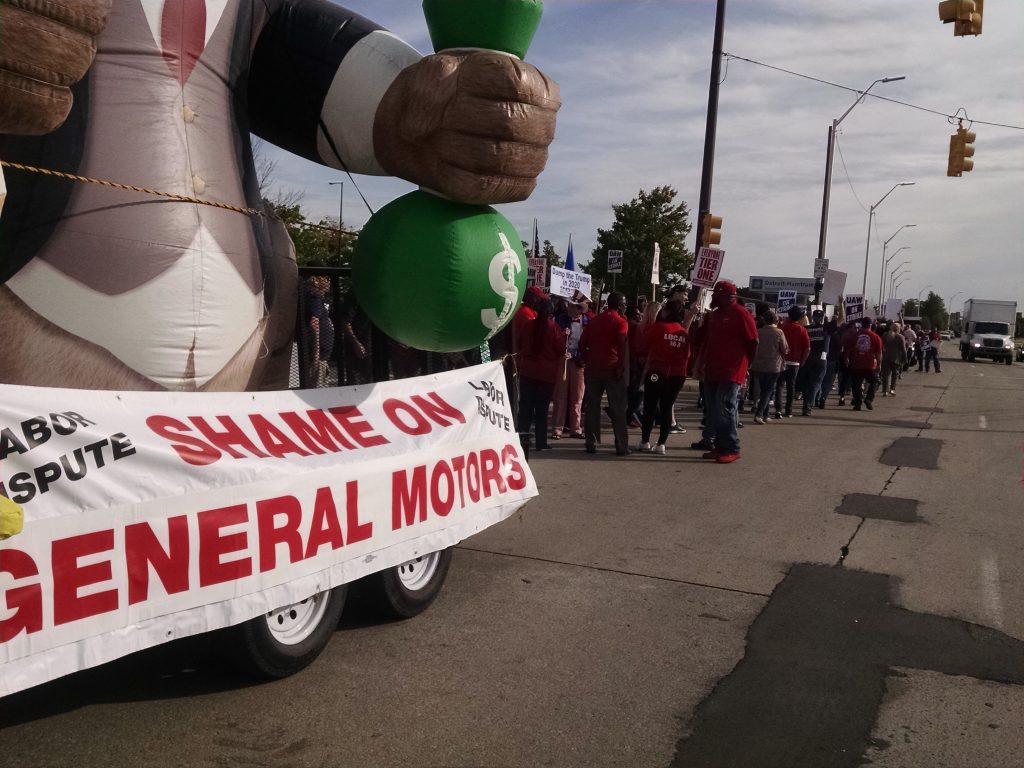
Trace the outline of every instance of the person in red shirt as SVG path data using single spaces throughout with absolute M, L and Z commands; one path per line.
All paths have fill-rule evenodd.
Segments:
M 549 298 L 536 304 L 537 317 L 524 324 L 517 359 L 520 392 L 519 401 L 518 428 L 521 433 L 527 433 L 535 426 L 537 451 L 550 449 L 547 438 L 548 412 L 556 382 L 561 381 L 564 375 L 566 343 L 566 332 L 554 320 L 552 303 Z
M 737 287 L 731 281 L 721 280 L 716 284 L 712 294 L 711 306 L 713 311 L 706 315 L 704 374 L 707 419 L 713 445 L 703 456 L 719 463 L 730 463 L 740 458 L 738 430 L 738 392 L 745 379 L 749 364 L 757 348 L 758 336 L 753 316 L 736 302 Z
M 860 321 L 861 330 L 852 337 L 844 348 L 844 354 L 852 381 L 852 398 L 854 411 L 860 411 L 862 402 L 867 409 L 871 411 L 880 372 L 883 345 L 881 338 L 871 330 L 872 319 L 864 317 Z M 865 394 L 864 389 L 865 382 L 867 385 Z
M 775 418 L 792 417 L 792 408 L 795 396 L 795 386 L 800 368 L 806 361 L 810 347 L 809 334 L 800 321 L 806 313 L 802 307 L 794 306 L 788 310 L 788 321 L 781 328 L 789 347 L 785 360 L 785 366 L 776 383 L 775 408 Z M 784 387 L 786 392 L 785 411 L 782 406 L 782 396 Z
M 584 365 L 585 393 L 584 397 L 585 419 L 585 448 L 588 453 L 596 453 L 596 444 L 600 441 L 601 405 L 605 390 L 608 396 L 608 407 L 614 432 L 616 453 L 621 456 L 629 454 L 626 414 L 628 359 L 628 324 L 623 314 L 624 298 L 620 292 L 612 292 L 608 297 L 606 309 L 588 323 L 580 339 L 579 355 Z
M 511 348 L 513 353 L 519 352 L 522 347 L 524 334 L 528 324 L 537 317 L 537 308 L 543 302 L 548 300 L 550 296 L 537 286 L 531 286 L 526 289 L 522 303 L 513 317 L 511 325 L 512 333 Z
M 686 310 L 684 302 L 678 299 L 672 299 L 666 303 L 658 320 L 646 330 L 644 344 L 647 353 L 643 372 L 644 402 L 641 423 L 640 451 L 662 454 L 666 453 L 666 443 L 672 427 L 672 407 L 685 379 L 689 357 L 689 347 L 686 330 L 683 325 Z M 656 411 L 659 419 L 660 430 L 658 442 L 653 448 L 649 443 Z

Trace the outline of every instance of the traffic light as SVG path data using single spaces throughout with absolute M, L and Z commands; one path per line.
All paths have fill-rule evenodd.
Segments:
M 721 233 L 719 230 L 722 225 L 722 217 L 713 215 L 710 213 L 705 213 L 702 220 L 702 246 L 709 247 L 719 244 L 721 240 Z
M 973 143 L 976 137 L 976 133 L 963 129 L 962 124 L 950 138 L 949 156 L 947 170 L 947 176 L 954 177 L 960 177 L 963 173 L 973 171 L 973 157 L 975 150 Z
M 943 0 L 938 6 L 940 20 L 944 23 L 954 23 L 954 36 L 977 35 L 981 34 L 984 0 Z

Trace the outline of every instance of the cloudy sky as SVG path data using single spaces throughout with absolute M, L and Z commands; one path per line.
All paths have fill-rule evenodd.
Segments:
M 905 75 L 904 81 L 876 85 L 871 92 L 913 107 L 868 97 L 842 121 L 835 153 L 827 254 L 832 268 L 849 272 L 848 293 L 860 292 L 866 245 L 870 238 L 869 297 L 878 293 L 883 242 L 890 239 L 888 255 L 905 246 L 889 266 L 912 261 L 899 295 L 907 299 L 933 289 L 958 308 L 965 297 L 1024 300 L 1024 1 L 987 0 L 982 36 L 957 38 L 938 19 L 936 0 L 728 0 L 724 51 L 849 88 L 842 89 L 732 58 L 723 64 L 711 210 L 723 218 L 724 275 L 745 286 L 750 275 L 810 276 L 817 251 L 828 128 L 874 79 Z M 589 260 L 598 228 L 612 225 L 611 205 L 631 200 L 639 190 L 670 184 L 697 214 L 715 11 L 715 0 L 547 0 L 543 22 L 526 58 L 559 82 L 564 100 L 548 165 L 529 201 L 501 207 L 527 241 L 535 216 L 541 233 L 563 256 L 570 232 L 577 262 Z M 337 215 L 339 173 L 275 151 L 278 187 L 305 190 L 302 206 L 311 219 Z M 419 3 L 414 0 L 347 0 L 346 6 L 386 26 L 422 52 L 431 51 Z M 959 111 L 970 119 L 977 134 L 974 171 L 959 178 L 946 178 L 949 135 L 956 129 L 946 117 Z M 355 182 L 375 209 L 412 188 L 397 180 L 355 176 Z M 360 226 L 370 214 L 346 178 L 343 215 L 347 226 Z M 916 182 L 893 191 L 877 209 L 868 239 L 868 212 L 896 183 Z

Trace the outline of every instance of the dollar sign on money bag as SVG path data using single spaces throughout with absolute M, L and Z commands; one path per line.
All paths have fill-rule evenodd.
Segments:
M 413 348 L 437 352 L 460 351 L 475 347 L 495 335 L 512 317 L 525 292 L 526 264 L 520 237 L 508 219 L 489 206 L 460 204 L 421 189 L 396 199 L 370 217 L 359 237 L 353 255 L 353 284 L 361 306 L 371 320 L 391 338 Z M 543 4 L 538 0 L 424 0 L 423 7 L 435 51 L 463 48 L 484 48 L 503 51 L 520 58 L 524 55 L 539 22 Z

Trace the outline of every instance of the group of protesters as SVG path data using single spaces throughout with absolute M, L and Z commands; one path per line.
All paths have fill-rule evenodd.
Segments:
M 740 459 L 741 415 L 748 407 L 757 425 L 795 416 L 809 417 L 824 407 L 835 386 L 838 406 L 844 406 L 849 393 L 853 410 L 872 409 L 879 387 L 883 397 L 895 396 L 898 379 L 916 363 L 919 371 L 939 370 L 939 332 L 868 318 L 845 321 L 840 300 L 836 316 L 828 319 L 820 308 L 807 317 L 803 307 L 791 306 L 781 319 L 772 307 L 753 313 L 738 301 L 736 284 L 721 279 L 711 292 L 710 311 L 701 312 L 697 295 L 682 286 L 674 287 L 663 303 L 639 298 L 627 306 L 624 295 L 613 290 L 598 313 L 585 296 L 570 300 L 548 296 L 541 288 L 531 287 L 513 321 L 513 335 L 519 378 L 519 432 L 534 435 L 536 450 L 551 449 L 551 441 L 567 438 L 583 439 L 586 452 L 595 454 L 601 441 L 602 412 L 611 420 L 616 455 L 632 454 L 628 429 L 640 429 L 639 452 L 665 455 L 669 436 L 686 432 L 675 419 L 675 401 L 688 377 L 698 380 L 702 435 L 689 446 L 716 463 L 728 464 Z

